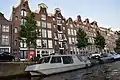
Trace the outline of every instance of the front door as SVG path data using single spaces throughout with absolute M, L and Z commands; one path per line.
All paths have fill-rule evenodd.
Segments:
M 60 49 L 60 54 L 64 54 L 62 49 L 61 51 Z

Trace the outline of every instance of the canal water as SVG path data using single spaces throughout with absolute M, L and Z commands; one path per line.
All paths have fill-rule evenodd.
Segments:
M 0 79 L 1 80 L 120 80 L 120 61 L 116 61 L 118 62 L 109 63 L 107 64 L 97 65 L 90 68 L 82 69 L 70 72 L 62 73 L 54 75 L 47 76 L 41 77 L 32 77 L 28 76 L 22 77 L 17 77 L 4 79 Z

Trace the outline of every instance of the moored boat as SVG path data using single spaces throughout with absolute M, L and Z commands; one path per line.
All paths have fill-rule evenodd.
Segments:
M 81 68 L 85 68 L 87 63 L 87 66 L 90 66 L 90 61 L 86 60 L 84 60 L 88 58 L 84 58 L 77 55 L 49 55 L 51 56 L 47 56 L 42 58 L 38 61 L 39 62 L 33 65 L 27 66 L 25 70 L 25 71 L 30 72 L 30 73 L 32 76 L 39 75 L 48 75 L 58 73 L 64 72 L 77 69 Z

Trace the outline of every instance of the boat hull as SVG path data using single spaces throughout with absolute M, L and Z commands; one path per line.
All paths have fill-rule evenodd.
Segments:
M 31 76 L 35 76 L 46 75 L 56 74 L 59 73 L 71 71 L 83 68 L 87 67 L 86 66 L 85 64 L 80 64 L 82 65 L 76 65 L 72 66 L 74 65 L 68 66 L 66 66 L 57 68 L 43 69 L 44 70 L 40 69 L 42 70 L 32 71 L 28 71 L 26 72 L 30 72 Z

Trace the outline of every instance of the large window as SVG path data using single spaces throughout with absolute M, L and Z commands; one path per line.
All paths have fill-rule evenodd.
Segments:
M 25 19 L 21 19 L 21 25 L 25 25 L 26 21 Z
M 42 40 L 42 46 L 43 48 L 47 48 L 47 40 Z
M 17 27 L 15 27 L 14 32 L 14 33 L 18 33 L 18 31 Z
M 78 35 L 76 33 L 76 30 L 74 30 L 74 35 Z
M 3 25 L 2 27 L 2 31 L 5 32 L 9 32 L 9 26 L 7 26 Z
M 51 63 L 61 63 L 61 57 L 52 57 L 50 64 Z
M 21 55 L 21 59 L 26 59 L 28 56 L 27 51 L 23 50 L 20 51 Z
M 47 28 L 51 28 L 51 23 L 47 23 Z
M 68 30 L 68 34 L 71 35 L 70 30 L 69 28 Z
M 42 37 L 45 37 L 46 39 L 46 30 L 44 29 L 42 29 Z
M 9 36 L 3 35 L 2 36 L 2 44 L 5 45 L 9 45 Z
M 63 64 L 72 64 L 73 63 L 73 59 L 72 56 L 64 56 L 62 57 L 63 61 Z
M 72 38 L 72 44 L 74 44 L 75 40 L 76 39 Z
M 37 42 L 37 47 L 41 47 L 41 40 L 39 39 L 35 42 Z
M 48 31 L 47 35 L 48 33 L 48 38 L 52 38 L 52 31 L 50 30 L 48 30 Z
M 72 44 L 71 37 L 69 37 L 69 44 Z
M 52 40 L 48 40 L 48 46 L 49 48 L 53 48 Z
M 42 14 L 41 13 L 41 18 L 42 20 L 46 20 L 46 15 Z
M 27 45 L 25 41 L 20 41 L 20 47 L 22 48 L 26 48 L 27 46 Z
M 42 20 L 42 27 L 45 28 L 46 28 L 46 22 L 43 22 Z
M 71 34 L 74 35 L 73 29 L 71 29 Z
M 26 10 L 22 9 L 21 12 L 21 16 L 27 16 L 27 14 Z

